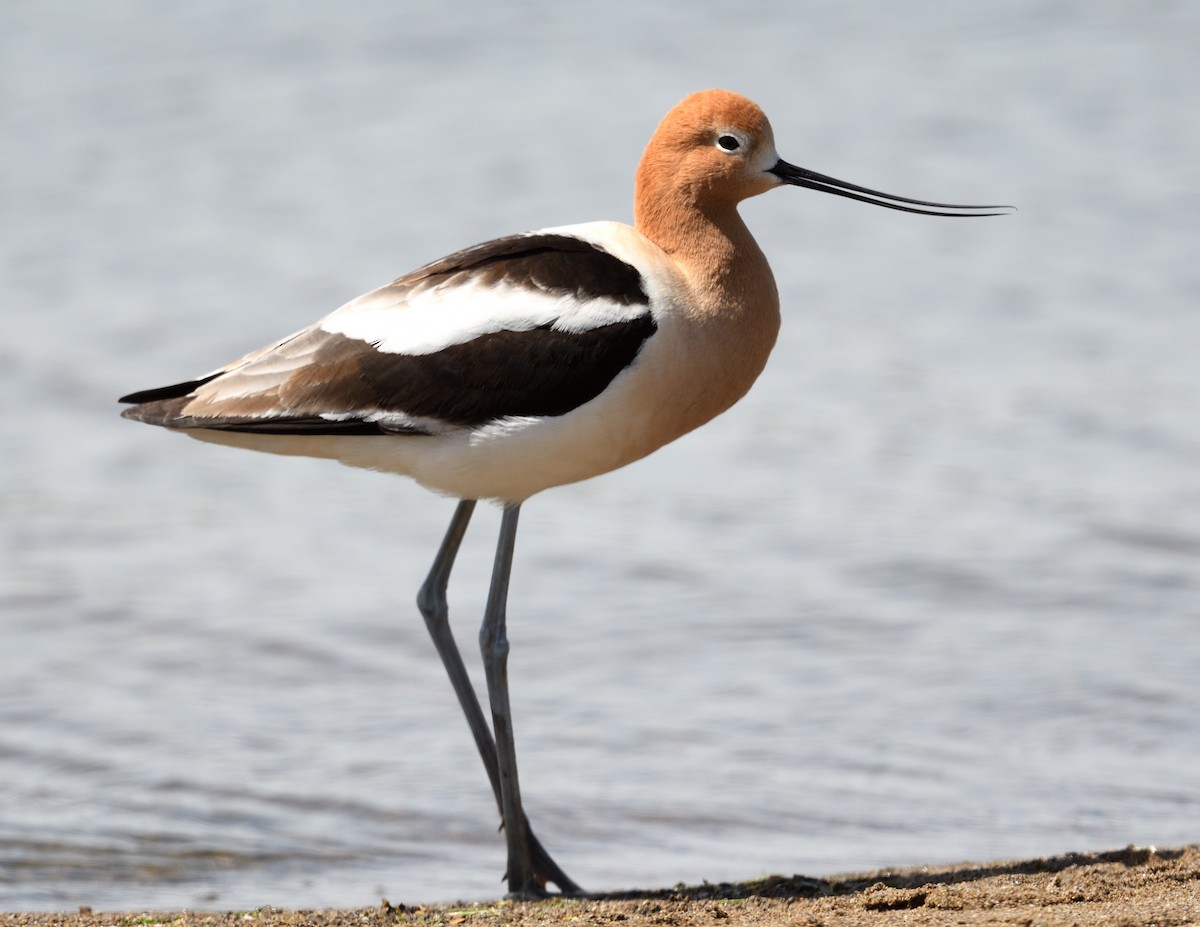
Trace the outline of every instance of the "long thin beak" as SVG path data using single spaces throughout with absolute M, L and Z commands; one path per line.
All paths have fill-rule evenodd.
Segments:
M 1003 205 L 975 205 L 947 204 L 913 199 L 892 195 L 836 179 L 780 160 L 768 171 L 787 184 L 809 188 L 896 210 L 927 215 L 957 217 L 971 217 L 1007 215 L 1015 211 L 1015 207 Z

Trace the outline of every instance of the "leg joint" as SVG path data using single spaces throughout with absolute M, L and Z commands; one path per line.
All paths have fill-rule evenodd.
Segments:
M 511 647 L 503 628 L 493 629 L 486 622 L 479 632 L 479 646 L 485 664 L 502 664 L 507 660 Z
M 448 603 L 444 591 L 427 582 L 420 587 L 416 599 L 417 606 L 428 626 L 444 623 L 448 618 Z

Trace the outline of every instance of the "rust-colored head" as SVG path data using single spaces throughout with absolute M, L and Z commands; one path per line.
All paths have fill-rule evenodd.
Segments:
M 734 206 L 738 202 L 779 185 L 782 181 L 770 172 L 779 160 L 770 123 L 760 108 L 746 97 L 724 90 L 715 89 L 691 94 L 667 113 L 647 146 L 638 169 L 635 211 L 648 207 L 651 201 L 668 197 L 703 210 Z

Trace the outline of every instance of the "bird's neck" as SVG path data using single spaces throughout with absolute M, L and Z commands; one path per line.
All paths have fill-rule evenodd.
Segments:
M 741 218 L 734 202 L 703 202 L 681 194 L 678 189 L 659 189 L 639 183 L 635 205 L 635 221 L 637 229 L 666 253 L 688 280 L 701 312 L 740 317 L 743 324 L 756 315 L 760 324 L 778 325 L 778 296 L 774 278 L 766 258 Z
M 685 339 L 696 369 L 705 371 L 703 376 L 688 383 L 693 399 L 679 433 L 703 423 L 728 408 L 749 389 L 764 367 L 777 338 L 780 322 L 778 291 L 769 264 L 732 203 L 703 206 L 676 195 L 655 196 L 640 185 L 634 213 L 638 230 L 666 253 L 687 284 L 688 295 L 674 310 L 688 320 L 680 337 Z

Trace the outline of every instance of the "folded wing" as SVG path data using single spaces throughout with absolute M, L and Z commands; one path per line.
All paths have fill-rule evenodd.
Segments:
M 599 247 L 570 234 L 543 232 L 495 240 L 444 258 L 351 302 L 316 324 L 203 377 L 172 386 L 129 394 L 124 416 L 173 428 L 201 428 L 284 434 L 434 434 L 514 416 L 561 416 L 596 396 L 635 359 L 643 344 L 657 329 L 638 270 Z

